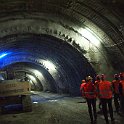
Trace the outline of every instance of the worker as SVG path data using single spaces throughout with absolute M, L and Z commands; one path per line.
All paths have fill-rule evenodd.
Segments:
M 84 96 L 85 98 L 84 91 L 84 87 L 86 83 L 85 79 L 84 81 L 83 79 L 82 82 L 80 86 L 80 90 L 83 98 Z
M 120 104 L 119 89 L 119 84 L 120 80 L 119 79 L 119 75 L 118 74 L 114 74 L 114 80 L 112 82 L 113 90 L 114 98 L 114 102 L 115 108 L 117 113 L 119 114 Z
M 120 101 L 120 106 L 121 114 L 123 114 L 124 116 L 124 74 L 122 73 L 120 73 L 120 80 L 119 87 Z
M 98 75 L 96 76 L 95 85 L 96 89 L 98 89 L 98 86 L 101 80 L 100 77 L 100 75 Z M 99 100 L 99 107 L 100 111 L 96 113 L 102 114 L 100 113 L 102 113 L 102 109 L 100 99 Z
M 108 105 L 110 117 L 111 119 L 111 123 L 114 123 L 113 111 L 112 102 L 112 94 L 113 96 L 112 91 L 113 93 L 112 88 L 112 83 L 106 80 L 105 81 L 105 76 L 103 73 L 101 76 L 101 82 L 99 83 L 98 92 L 99 97 L 102 105 L 102 109 L 103 113 L 106 123 L 107 124 L 109 124 L 107 106 Z
M 96 98 L 97 94 L 96 96 L 96 90 L 95 86 L 92 82 L 92 77 L 90 76 L 89 75 L 86 79 L 86 83 L 84 87 L 84 98 L 86 99 L 88 107 L 88 111 L 90 116 L 91 124 L 95 124 L 97 120 L 96 107 Z
M 96 78 L 95 82 L 95 86 L 98 87 L 98 85 L 100 82 L 100 75 L 97 75 Z

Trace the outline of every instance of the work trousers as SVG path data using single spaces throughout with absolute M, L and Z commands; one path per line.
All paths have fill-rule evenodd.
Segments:
M 120 95 L 120 109 L 123 114 L 124 114 L 124 96 L 122 95 Z
M 114 103 L 117 114 L 118 113 L 120 108 L 120 98 L 119 94 L 115 93 L 114 96 Z
M 92 124 L 95 120 L 96 122 L 97 117 L 96 110 L 96 99 L 88 99 L 87 97 L 86 101 L 87 101 L 89 116 L 90 115 L 91 122 Z
M 113 111 L 112 102 L 112 98 L 110 99 L 105 99 L 101 98 L 100 101 L 101 99 L 102 109 L 105 120 L 107 124 L 109 123 L 108 116 L 108 111 L 109 109 L 109 112 L 111 120 L 112 122 L 114 120 L 113 115 Z M 107 108 L 108 105 L 108 109 Z

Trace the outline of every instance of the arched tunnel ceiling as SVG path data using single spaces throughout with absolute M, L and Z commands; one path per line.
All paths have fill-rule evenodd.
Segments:
M 3 52 L 10 53 L 5 57 L 0 60 L 1 64 L 1 68 L 7 67 L 17 63 L 23 63 L 19 65 L 21 66 L 25 63 L 33 63 L 29 70 L 33 69 L 36 65 L 44 69 L 40 69 L 48 72 L 46 78 L 44 75 L 44 81 L 49 85 L 46 89 L 51 85 L 47 82 L 50 77 L 55 87 L 50 89 L 56 89 L 57 92 L 68 92 L 72 94 L 79 94 L 79 89 L 80 82 L 85 76 L 89 74 L 93 76 L 97 73 L 105 73 L 109 76 L 115 72 L 123 71 L 124 67 L 123 63 L 124 61 L 124 18 L 122 6 L 124 5 L 123 1 L 109 0 L 89 0 L 91 1 L 83 0 L 22 0 L 6 1 L 2 0 L 0 3 L 0 49 L 1 53 Z M 54 73 L 48 68 L 43 65 L 43 61 L 50 61 L 55 64 Z
M 80 82 L 82 77 L 84 78 L 88 73 L 93 75 L 95 72 L 87 61 L 82 55 L 82 54 L 70 45 L 65 42 L 64 41 L 48 35 L 44 35 L 24 34 L 26 35 L 21 35 L 17 36 L 17 35 L 13 36 L 13 40 L 11 40 L 11 37 L 5 37 L 2 39 L 4 43 L 5 42 L 9 41 L 8 45 L 3 46 L 2 50 L 9 50 L 7 57 L 4 57 L 4 58 L 0 60 L 2 69 L 6 69 L 12 71 L 12 70 L 16 72 L 22 68 L 23 71 L 29 70 L 30 73 L 35 73 L 35 70 L 36 70 L 42 73 L 45 79 L 43 81 L 43 78 L 37 78 L 42 82 L 40 82 L 43 86 L 44 91 L 48 90 L 51 91 L 58 92 L 72 93 L 72 94 L 76 93 L 77 95 L 77 91 L 71 90 L 79 87 L 79 83 L 77 82 Z M 26 68 L 25 63 L 31 63 L 32 66 L 28 67 L 28 64 Z M 13 67 L 13 63 L 16 67 L 16 68 Z M 71 83 L 71 87 L 69 83 L 69 81 Z M 51 65 L 52 62 L 54 66 Z M 39 68 L 37 67 L 36 69 L 36 64 Z M 49 62 L 48 64 L 45 62 Z M 48 65 L 50 62 L 50 66 Z M 17 66 L 16 65 L 17 62 Z

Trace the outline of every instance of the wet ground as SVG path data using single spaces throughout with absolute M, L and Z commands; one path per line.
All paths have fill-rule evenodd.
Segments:
M 89 116 L 87 110 L 87 106 L 85 102 L 85 100 L 80 97 L 70 97 L 67 95 L 60 95 L 48 93 L 45 93 L 33 92 L 32 99 L 33 106 L 33 110 L 32 112 L 13 114 L 8 114 L 0 115 L 0 124 L 90 124 L 90 121 Z M 123 124 L 124 118 L 122 117 L 121 117 L 115 113 L 114 114 L 115 120 L 115 124 Z M 99 114 L 98 115 L 98 119 L 97 124 L 105 124 L 105 121 L 103 115 Z M 99 110 L 98 108 L 97 110 Z

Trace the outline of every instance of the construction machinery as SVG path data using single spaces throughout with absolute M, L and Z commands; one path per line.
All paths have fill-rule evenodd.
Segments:
M 11 113 L 19 111 L 28 112 L 32 111 L 32 104 L 30 95 L 31 93 L 31 86 L 30 82 L 26 81 L 21 81 L 16 79 L 12 79 L 10 80 L 6 78 L 7 79 L 0 80 L 0 113 Z M 2 73 L 3 75 L 3 72 Z

